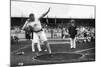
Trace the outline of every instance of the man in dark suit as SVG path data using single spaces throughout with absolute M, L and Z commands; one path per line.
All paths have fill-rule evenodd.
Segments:
M 70 20 L 70 24 L 71 24 L 68 30 L 69 30 L 70 37 L 71 39 L 70 40 L 71 48 L 76 48 L 76 38 L 75 37 L 77 33 L 76 27 L 77 28 L 75 24 L 75 20 Z

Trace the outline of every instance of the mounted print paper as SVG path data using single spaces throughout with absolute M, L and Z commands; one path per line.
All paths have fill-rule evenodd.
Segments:
M 10 61 L 11 67 L 18 67 L 22 66 L 22 67 L 26 66 L 30 66 L 48 64 L 54 64 L 65 63 L 82 62 L 95 61 L 95 6 L 93 5 L 84 5 L 70 4 L 46 3 L 42 2 L 26 1 L 17 1 L 11 0 L 11 7 L 10 5 L 11 11 L 10 15 L 11 21 L 10 33 L 11 41 L 11 48 Z

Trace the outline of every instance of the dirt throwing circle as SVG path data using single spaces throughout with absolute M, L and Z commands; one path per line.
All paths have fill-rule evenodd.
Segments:
M 78 59 L 83 56 L 81 54 L 71 53 L 54 53 L 52 54 L 44 54 L 36 57 L 35 59 L 43 61 L 60 61 L 65 60 Z

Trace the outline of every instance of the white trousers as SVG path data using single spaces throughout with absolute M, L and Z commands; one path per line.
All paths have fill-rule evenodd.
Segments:
M 41 31 L 37 33 L 33 32 L 33 36 L 32 45 L 32 49 L 33 53 L 35 50 L 34 43 L 37 43 L 38 50 L 41 51 L 41 44 L 45 41 L 47 41 L 47 38 L 44 32 L 45 31 Z
M 72 48 L 76 48 L 76 38 L 72 39 L 71 37 L 70 40 L 70 47 Z

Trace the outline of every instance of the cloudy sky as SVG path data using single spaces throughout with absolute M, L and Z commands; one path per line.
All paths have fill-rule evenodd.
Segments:
M 30 2 L 15 1 L 11 1 L 11 17 L 29 17 L 27 16 L 31 13 L 34 13 L 36 17 L 40 16 L 42 14 L 47 11 L 50 6 L 51 8 L 51 9 L 47 16 L 51 18 L 57 17 L 58 18 L 94 18 L 95 17 L 94 12 L 95 14 L 94 10 L 95 11 L 93 6 L 84 6 L 80 5 L 82 6 L 78 5 L 69 5 L 65 4 L 67 5 L 63 4 L 58 4 L 44 3 Z

